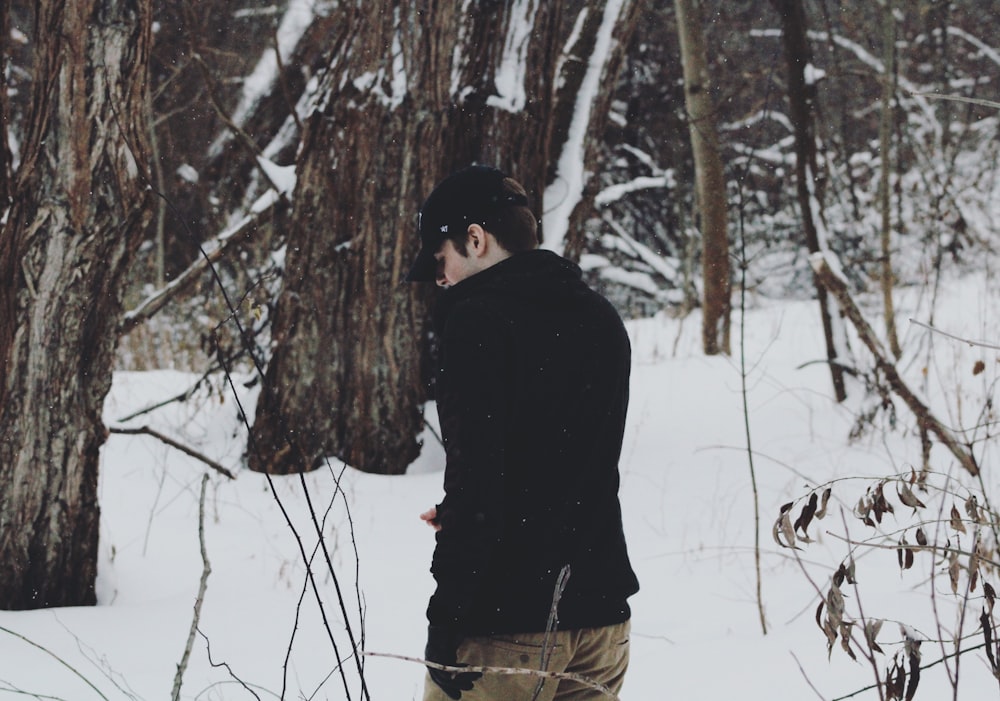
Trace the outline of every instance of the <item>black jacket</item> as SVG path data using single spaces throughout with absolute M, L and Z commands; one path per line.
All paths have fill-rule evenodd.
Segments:
M 440 529 L 431 569 L 438 584 L 428 608 L 429 622 L 471 635 L 545 631 L 559 572 L 567 563 L 572 569 L 559 605 L 559 629 L 594 627 L 627 621 L 630 614 L 626 599 L 639 588 L 627 555 L 618 496 L 618 468 L 629 392 L 630 346 L 622 322 L 610 303 L 582 283 L 579 267 L 553 253 L 541 250 L 519 253 L 463 281 L 440 294 L 434 321 L 440 349 L 436 396 L 447 457 L 443 501 L 438 507 Z

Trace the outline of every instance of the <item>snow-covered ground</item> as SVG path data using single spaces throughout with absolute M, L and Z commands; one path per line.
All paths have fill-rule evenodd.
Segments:
M 759 497 L 762 589 L 768 632 L 763 635 L 756 602 L 754 498 L 746 440 L 739 356 L 707 358 L 699 354 L 700 320 L 659 318 L 629 322 L 634 348 L 633 395 L 621 466 L 626 533 L 643 590 L 633 598 L 632 664 L 621 699 L 733 699 L 771 701 L 844 697 L 873 683 L 872 669 L 835 646 L 828 659 L 826 639 L 814 620 L 820 598 L 802 568 L 825 595 L 836 565 L 850 552 L 842 537 L 865 538 L 872 534 L 851 512 L 871 481 L 849 477 L 890 476 L 920 466 L 920 442 L 900 401 L 896 432 L 871 431 L 852 444 L 847 439 L 861 401 L 861 386 L 852 385 L 846 406 L 832 401 L 816 303 L 756 301 L 746 323 L 747 406 Z M 421 656 L 433 535 L 417 515 L 440 499 L 442 451 L 428 432 L 423 454 L 405 477 L 369 476 L 332 461 L 328 470 L 269 480 L 239 467 L 245 437 L 233 396 L 224 385 L 130 421 L 171 434 L 238 472 L 235 481 L 209 470 L 203 531 L 212 572 L 180 697 L 187 699 L 364 699 L 355 660 L 346 660 L 347 691 L 335 663 L 351 649 L 337 588 L 356 640 L 371 652 Z M 148 436 L 112 435 L 103 453 L 101 480 L 101 553 L 97 607 L 0 613 L 0 698 L 168 699 L 187 638 L 202 570 L 199 546 L 199 491 L 207 467 Z M 907 355 L 900 368 L 948 426 L 973 425 L 986 398 L 995 399 L 999 351 L 954 341 L 905 321 L 930 319 L 927 294 L 917 288 L 896 298 Z M 913 569 L 900 573 L 895 551 L 860 548 L 855 553 L 858 587 L 843 585 L 848 613 L 888 619 L 877 640 L 890 655 L 900 646 L 900 620 L 930 638 L 955 628 L 946 563 L 919 552 Z M 935 325 L 964 338 L 1000 341 L 995 282 L 970 275 L 945 286 L 934 312 Z M 186 388 L 193 376 L 163 371 L 117 374 L 105 408 L 108 424 Z M 815 542 L 797 551 L 777 547 L 770 532 L 781 505 L 835 479 L 829 515 L 808 529 Z M 366 657 L 363 664 L 369 697 L 380 701 L 420 699 L 423 667 L 393 658 Z M 996 698 L 998 688 L 981 649 L 961 658 L 959 699 Z M 312 502 L 337 579 L 330 576 L 321 551 L 313 561 L 321 612 L 285 511 L 311 557 L 317 541 L 308 503 Z M 916 699 L 953 698 L 943 664 L 924 670 Z M 882 522 L 886 532 L 914 522 L 891 485 L 884 490 L 897 509 Z M 934 447 L 933 468 L 965 480 L 947 451 Z M 995 484 L 995 448 L 978 445 L 988 489 Z M 982 586 L 973 591 L 965 632 L 976 632 Z M 943 656 L 939 644 L 923 643 L 924 665 Z M 245 410 L 252 416 L 253 392 L 237 384 Z M 940 631 L 931 608 L 930 586 L 935 590 Z M 734 349 L 739 349 L 739 316 L 734 318 Z M 984 360 L 985 371 L 973 375 L 974 361 Z M 881 656 L 877 664 L 882 673 L 892 662 Z M 879 698 L 870 690 L 852 698 Z M 921 497 L 938 509 L 933 493 Z M 966 646 L 983 642 L 977 633 Z

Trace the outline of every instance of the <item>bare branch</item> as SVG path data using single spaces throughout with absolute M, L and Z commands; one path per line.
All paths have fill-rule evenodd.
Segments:
M 235 479 L 235 475 L 228 469 L 217 462 L 193 449 L 147 426 L 139 427 L 119 427 L 113 426 L 108 428 L 109 432 L 113 434 L 136 435 L 144 434 L 152 436 L 164 443 L 202 462 L 230 479 Z
M 119 330 L 119 335 L 124 336 L 146 321 L 162 309 L 173 297 L 196 282 L 203 272 L 222 257 L 232 244 L 241 241 L 244 235 L 256 229 L 261 222 L 272 215 L 280 204 L 286 201 L 271 191 L 267 199 L 262 198 L 258 207 L 218 235 L 212 243 L 205 247 L 205 255 L 196 260 L 181 274 L 160 290 L 156 291 L 137 307 L 124 315 Z
M 963 338 L 938 329 L 930 325 L 911 318 L 909 322 L 929 330 L 933 332 L 961 342 L 971 346 L 977 346 L 994 350 L 1000 350 L 1000 346 L 995 345 L 981 341 L 975 341 Z
M 208 474 L 202 476 L 199 504 L 199 539 L 203 568 L 197 597 L 195 601 L 192 622 L 188 637 L 181 661 L 177 667 L 172 693 L 172 701 L 179 701 L 183 675 L 186 670 L 200 618 L 201 609 L 203 604 L 206 591 L 208 578 L 211 572 L 211 567 L 207 554 L 205 542 L 204 525 L 206 488 L 208 481 Z
M 886 353 L 874 331 L 865 319 L 851 296 L 844 279 L 833 270 L 825 256 L 830 254 L 819 253 L 811 256 L 810 260 L 818 281 L 834 296 L 845 315 L 854 325 L 862 341 L 875 357 L 877 367 L 883 373 L 891 388 L 907 405 L 917 417 L 919 422 L 935 435 L 952 453 L 966 470 L 974 476 L 979 474 L 979 469 L 972 455 L 963 448 L 947 428 L 931 413 L 929 409 L 904 382 Z

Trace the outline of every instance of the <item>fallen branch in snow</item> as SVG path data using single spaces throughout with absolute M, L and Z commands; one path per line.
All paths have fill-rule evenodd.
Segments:
M 172 701 L 179 701 L 183 676 L 186 669 L 199 623 L 201 610 L 207 588 L 207 581 L 211 571 L 211 566 L 207 554 L 204 530 L 206 489 L 208 481 L 208 474 L 202 476 L 199 504 L 199 527 L 198 532 L 203 568 L 197 596 L 194 605 L 194 610 L 191 627 L 181 661 L 177 667 L 172 693 Z
M 147 426 L 137 427 L 121 427 L 113 426 L 108 428 L 109 433 L 115 434 L 132 435 L 146 434 L 154 437 L 166 444 L 202 462 L 230 479 L 235 479 L 235 475 L 228 469 L 217 462 L 193 449 Z
M 161 289 L 153 293 L 137 307 L 125 314 L 119 327 L 119 335 L 124 336 L 149 319 L 163 308 L 173 297 L 196 282 L 204 271 L 221 258 L 233 244 L 243 240 L 243 235 L 255 230 L 262 221 L 272 215 L 280 204 L 286 204 L 286 200 L 269 190 L 270 194 L 258 201 L 260 205 L 233 225 L 218 235 L 211 246 L 207 246 L 203 256 L 199 258 L 182 273 Z
M 963 448 L 947 428 L 932 414 L 928 408 L 903 381 L 875 333 L 852 298 L 843 277 L 834 272 L 824 254 L 816 254 L 810 257 L 811 264 L 818 280 L 835 298 L 844 314 L 854 325 L 862 342 L 866 345 L 875 358 L 877 368 L 883 373 L 892 391 L 900 397 L 917 417 L 921 426 L 926 428 L 932 433 L 949 449 L 959 462 L 972 476 L 979 475 L 979 469 L 972 455 Z
M 418 658 L 388 653 L 366 651 L 361 654 L 367 657 L 377 657 L 395 659 L 419 664 L 446 672 L 476 672 L 509 675 L 522 675 L 563 680 L 572 680 L 595 690 L 616 701 L 620 701 L 619 697 L 605 686 L 586 677 L 575 673 L 543 671 L 522 668 L 518 668 L 472 665 L 454 666 L 445 665 Z

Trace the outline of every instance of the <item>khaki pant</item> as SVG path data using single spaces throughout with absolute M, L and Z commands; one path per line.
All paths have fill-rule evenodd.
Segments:
M 629 640 L 630 622 L 598 628 L 558 631 L 550 635 L 549 646 L 551 652 L 547 671 L 573 673 L 603 684 L 616 694 L 620 691 L 629 660 Z M 524 634 L 466 638 L 458 648 L 457 659 L 461 664 L 532 669 L 539 669 L 545 633 Z M 487 673 L 476 681 L 472 690 L 462 693 L 461 701 L 531 701 L 539 680 L 537 676 L 518 674 Z M 610 697 L 600 691 L 571 680 L 547 678 L 536 701 L 610 701 Z M 446 694 L 426 675 L 424 701 L 450 701 Z

